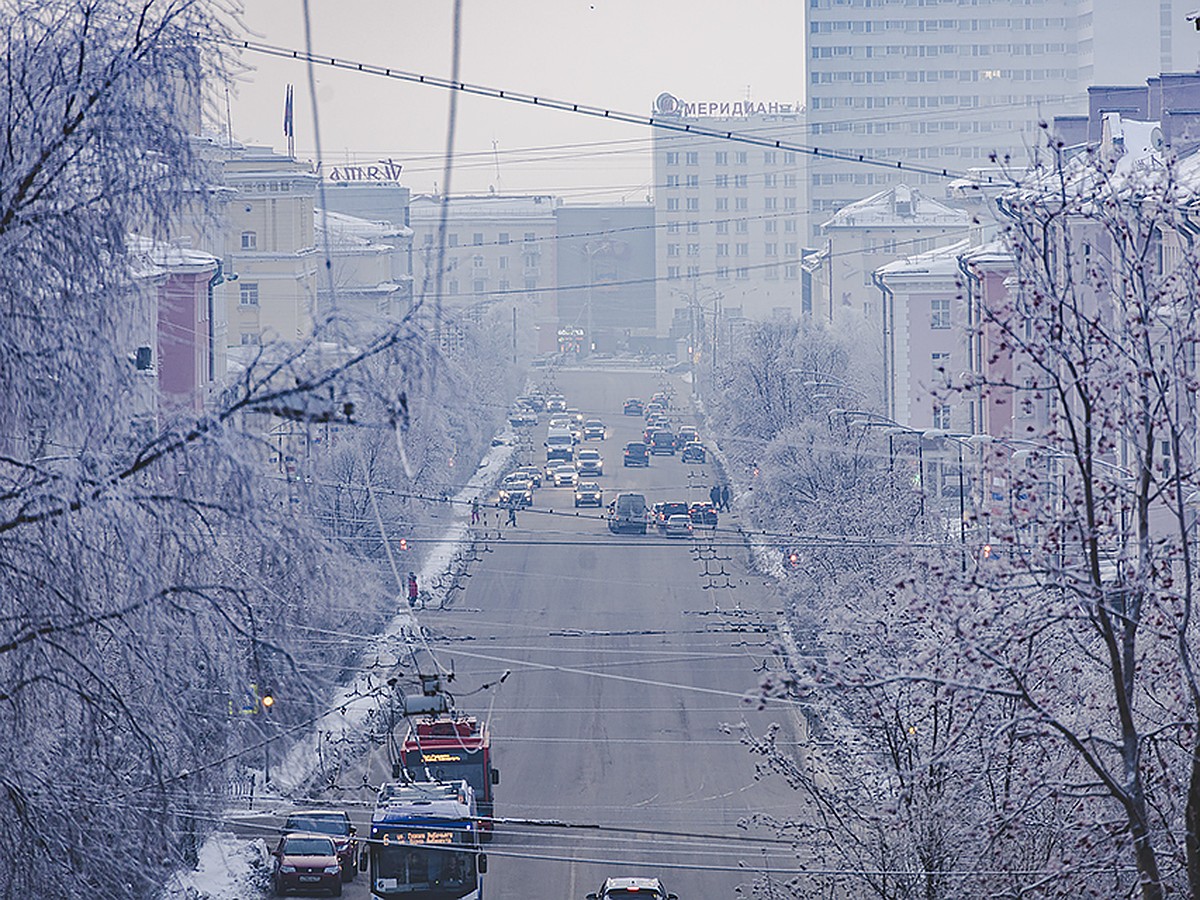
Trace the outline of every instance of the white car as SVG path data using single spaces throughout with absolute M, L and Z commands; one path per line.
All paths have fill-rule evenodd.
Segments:
M 685 538 L 691 537 L 693 533 L 693 528 L 690 516 L 677 514 L 667 518 L 664 527 L 664 535 L 669 538 L 674 538 L 678 537 Z
M 659 879 L 653 878 L 620 877 L 606 879 L 597 892 L 586 894 L 587 900 L 618 900 L 618 898 L 629 898 L 636 894 L 639 900 L 678 900 L 677 895 L 665 891 Z
M 558 487 L 575 487 L 578 482 L 578 475 L 574 466 L 569 463 L 561 464 L 548 471 L 553 486 Z

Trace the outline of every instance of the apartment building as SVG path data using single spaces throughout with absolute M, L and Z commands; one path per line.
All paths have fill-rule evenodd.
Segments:
M 762 319 L 781 311 L 800 313 L 800 262 L 807 231 L 807 195 L 804 164 L 801 153 L 667 130 L 654 130 L 654 193 L 657 283 L 656 300 L 658 334 L 693 332 L 697 316 L 710 320 L 731 316 Z M 801 102 L 740 100 L 694 102 L 665 93 L 656 99 L 654 115 L 710 130 L 803 144 L 805 138 L 805 114 Z

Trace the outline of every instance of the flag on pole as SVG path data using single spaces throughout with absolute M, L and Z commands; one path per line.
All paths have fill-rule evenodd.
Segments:
M 285 137 L 294 138 L 293 107 L 293 85 L 289 83 L 286 88 L 285 103 L 283 119 L 283 132 Z

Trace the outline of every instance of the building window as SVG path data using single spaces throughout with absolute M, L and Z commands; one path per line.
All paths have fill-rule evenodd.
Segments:
M 735 163 L 738 165 L 746 165 L 748 162 L 748 155 L 747 151 L 735 151 Z
M 739 234 L 747 234 L 749 229 L 748 228 L 748 222 L 744 220 L 738 220 L 736 223 L 735 232 Z
M 524 243 L 535 243 L 537 239 L 535 232 L 524 232 Z
M 501 256 L 498 260 L 498 268 L 502 270 L 507 270 L 509 267 L 509 256 Z
M 502 292 L 506 292 L 510 289 L 510 285 L 509 281 L 505 279 L 501 279 L 499 282 L 499 290 Z
M 240 342 L 242 346 L 255 345 L 260 344 L 260 337 L 258 333 L 254 332 L 242 332 L 240 335 Z
M 715 164 L 721 166 L 728 164 L 728 151 L 715 151 Z
M 680 267 L 677 265 L 671 265 L 667 267 L 667 276 L 669 280 L 678 280 L 680 277 Z
M 525 290 L 530 291 L 537 289 L 537 278 L 533 276 L 526 276 L 524 280 L 525 282 Z
M 726 220 L 716 222 L 716 233 L 719 235 L 725 235 L 729 233 L 729 222 Z
M 482 294 L 485 290 L 485 279 L 473 279 L 473 292 L 476 294 Z
M 764 222 L 764 232 L 768 234 L 774 234 L 777 230 L 777 223 L 774 219 L 769 219 Z
M 797 175 L 788 173 L 790 174 L 784 174 L 783 179 L 783 186 L 786 188 L 793 188 L 797 187 Z
M 748 198 L 744 197 L 735 197 L 735 209 L 739 211 L 748 211 Z
M 717 243 L 716 248 L 716 253 L 717 257 L 727 257 L 729 254 L 729 243 Z
M 729 268 L 726 266 L 718 266 L 716 270 L 716 277 L 719 279 L 729 279 Z
M 797 221 L 794 219 L 786 219 L 784 222 L 784 229 L 785 233 L 797 233 Z
M 484 242 L 484 237 L 483 233 L 473 233 L 473 246 L 481 246 Z
M 763 175 L 764 187 L 767 188 L 773 188 L 777 187 L 777 179 L 775 174 L 771 173 L 768 173 Z
M 680 231 L 680 222 L 668 222 L 666 230 L 668 234 L 678 234 Z
M 749 244 L 746 242 L 737 242 L 735 252 L 738 257 L 744 257 L 748 256 L 748 252 Z
M 737 280 L 749 280 L 749 269 L 746 267 L 738 267 L 736 270 L 736 276 Z
M 735 188 L 748 188 L 748 175 L 742 174 L 734 175 L 734 184 Z
M 793 210 L 797 209 L 797 198 L 793 197 L 786 197 L 784 205 L 786 210 Z
M 944 404 L 937 404 L 933 406 L 932 423 L 933 428 L 943 430 L 949 430 L 951 426 L 951 406 Z
M 698 151 L 687 151 L 685 159 L 687 166 L 694 166 L 699 164 L 699 155 Z
M 714 187 L 717 189 L 728 189 L 729 178 L 727 174 L 717 174 L 714 179 Z
M 485 267 L 485 258 L 481 255 L 476 255 L 472 257 L 473 268 L 477 269 L 481 269 Z
M 506 245 L 510 243 L 510 237 L 509 233 L 505 232 L 499 232 L 498 243 L 502 245 Z
M 679 165 L 679 153 L 676 151 L 668 151 L 665 155 L 667 165 Z
M 699 211 L 699 198 L 695 197 L 689 197 L 686 201 L 686 209 L 689 211 Z
M 256 283 L 239 282 L 239 299 L 240 305 L 248 307 L 252 306 L 257 307 L 259 304 L 259 285 Z
M 799 266 L 795 264 L 789 264 L 785 266 L 785 279 L 790 280 L 798 280 L 799 276 Z
M 523 263 L 525 268 L 534 268 L 538 266 L 539 255 L 535 252 L 528 252 L 523 254 Z
M 668 188 L 678 188 L 680 185 L 680 179 L 679 175 L 674 173 L 666 175 L 666 182 L 665 186 Z
M 689 221 L 687 224 L 687 234 L 699 234 L 699 223 L 695 221 Z
M 716 202 L 716 211 L 728 211 L 728 197 L 718 197 L 715 202 Z
M 695 257 L 700 255 L 700 247 L 699 243 L 689 243 L 687 246 L 687 255 L 690 257 Z
M 425 234 L 424 238 L 424 244 L 427 246 L 432 246 L 434 242 L 434 234 L 431 232 Z
M 458 238 L 457 234 L 452 233 L 447 235 L 447 245 L 450 247 L 458 247 Z
M 257 250 L 257 234 L 253 231 L 245 231 L 241 233 L 241 250 Z
M 931 328 L 938 330 L 949 329 L 951 326 L 950 299 L 935 299 L 931 301 Z
M 699 188 L 699 176 L 696 174 L 688 174 L 686 177 L 686 188 Z
M 798 256 L 799 251 L 797 242 L 787 242 L 785 245 L 785 255 L 789 258 L 794 258 Z
M 764 245 L 765 257 L 774 257 L 778 255 L 777 248 L 777 243 L 769 242 Z
M 457 295 L 459 290 L 459 283 L 456 279 L 452 279 L 447 282 L 447 293 L 452 296 Z
M 769 150 L 764 152 L 764 165 L 775 165 L 777 161 L 777 151 Z
M 764 209 L 770 211 L 774 211 L 777 207 L 776 205 L 777 201 L 775 197 L 765 197 L 764 200 Z
M 667 199 L 667 211 L 680 211 L 679 197 L 672 197 Z
M 667 257 L 679 257 L 681 245 L 677 243 L 672 243 L 667 245 Z

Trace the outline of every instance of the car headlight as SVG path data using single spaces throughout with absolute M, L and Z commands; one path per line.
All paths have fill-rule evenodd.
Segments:
M 327 866 L 323 870 L 325 874 L 336 874 L 340 873 L 341 869 L 340 865 L 335 865 L 331 866 Z
M 286 874 L 291 874 L 296 872 L 296 867 L 289 865 L 281 865 L 279 869 L 280 872 Z

